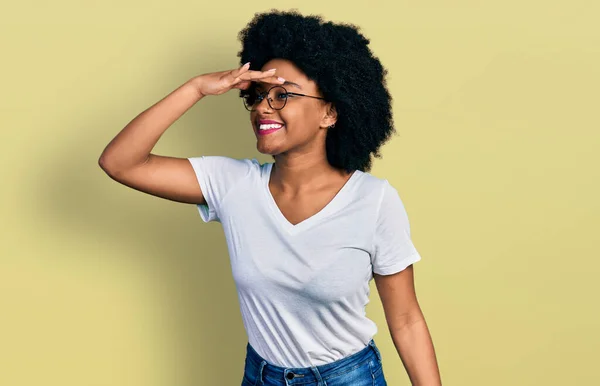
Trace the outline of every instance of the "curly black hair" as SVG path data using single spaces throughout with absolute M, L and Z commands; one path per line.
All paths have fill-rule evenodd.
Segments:
M 352 24 L 327 22 L 317 15 L 302 16 L 297 10 L 279 11 L 274 9 L 265 13 L 256 13 L 246 27 L 240 31 L 238 37 L 242 44 L 242 50 L 238 53 L 240 64 L 251 62 L 250 70 L 260 70 L 269 60 L 277 58 L 289 60 L 305 73 L 308 78 L 315 82 L 326 100 L 333 103 L 338 113 L 337 121 L 334 128 L 329 128 L 326 138 L 326 152 L 328 161 L 332 166 L 350 173 L 355 170 L 370 171 L 373 157 L 382 158 L 379 149 L 394 132 L 391 104 L 392 99 L 386 87 L 385 75 L 387 71 L 369 49 L 369 40 L 359 32 L 360 28 Z M 240 97 L 246 97 L 249 90 L 240 90 Z

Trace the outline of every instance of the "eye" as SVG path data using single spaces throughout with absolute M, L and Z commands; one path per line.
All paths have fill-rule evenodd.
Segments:
M 280 100 L 284 100 L 287 99 L 288 95 L 287 93 L 282 91 L 280 92 L 278 91 L 276 95 L 276 98 Z
M 260 101 L 265 98 L 264 97 L 263 93 L 258 90 L 254 89 L 248 91 L 248 98 L 254 101 Z

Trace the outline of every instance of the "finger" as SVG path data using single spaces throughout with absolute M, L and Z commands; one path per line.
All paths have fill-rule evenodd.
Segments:
M 256 81 L 256 82 L 263 83 L 275 84 L 280 85 L 284 83 L 285 83 L 285 79 L 281 77 L 275 76 L 271 76 L 269 77 L 257 80 Z
M 256 84 L 277 85 L 279 86 L 284 84 L 285 83 L 285 79 L 280 77 L 274 76 L 270 76 L 272 77 L 256 80 L 243 80 L 237 79 L 236 82 L 241 82 L 237 84 L 233 87 L 239 88 L 241 88 L 237 86 L 240 84 L 244 84 L 244 88 L 242 89 L 246 89 L 250 87 L 253 83 Z M 248 86 L 245 85 L 246 81 L 248 84 Z
M 248 62 L 236 69 L 231 70 L 229 73 L 229 75 L 233 77 L 234 79 L 239 77 L 242 74 L 247 72 L 250 66 L 250 62 Z
M 263 79 L 271 77 L 273 77 L 276 70 L 272 69 L 273 70 L 263 71 L 248 71 L 244 73 L 239 75 L 238 78 L 242 80 L 256 80 Z
M 250 87 L 252 82 L 250 81 L 240 81 L 240 82 L 233 85 L 233 88 L 241 89 L 242 90 L 246 90 Z

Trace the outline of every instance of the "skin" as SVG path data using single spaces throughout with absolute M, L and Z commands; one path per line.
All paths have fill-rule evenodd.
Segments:
M 409 376 L 412 385 L 426 386 L 436 386 L 441 385 L 441 379 L 434 347 L 428 327 L 416 296 L 414 281 L 414 268 L 411 264 L 406 269 L 391 275 L 382 275 L 374 274 L 374 279 L 383 307 L 388 328 L 397 352 Z
M 289 90 L 313 96 L 323 97 L 317 85 L 290 61 L 275 58 L 265 64 L 262 71 L 249 71 L 247 65 L 237 69 L 201 75 L 193 78 L 134 118 L 106 147 L 98 161 L 100 166 L 112 179 L 137 190 L 174 201 L 197 204 L 206 204 L 194 171 L 188 159 L 158 155 L 150 153 L 161 135 L 190 108 L 206 95 L 221 95 L 232 88 L 245 89 L 253 82 L 259 82 L 264 88 L 283 84 Z M 261 153 L 274 155 L 275 162 L 269 185 L 271 193 L 282 213 L 292 224 L 296 224 L 320 211 L 348 180 L 350 174 L 332 167 L 326 159 L 325 140 L 328 127 L 336 122 L 337 113 L 332 104 L 318 99 L 303 97 L 291 97 L 283 110 L 272 110 L 264 99 L 258 106 L 256 111 L 250 113 L 250 119 L 257 138 L 257 148 Z M 413 385 L 441 385 L 430 336 L 416 298 L 413 282 L 413 266 L 398 273 L 384 276 L 373 274 L 382 301 L 388 326 L 397 350 L 406 368 Z M 257 119 L 269 119 L 285 123 L 281 130 L 265 136 L 257 135 Z M 278 76 L 299 86 L 284 84 Z M 275 71 L 265 72 L 273 67 Z
M 336 122 L 337 112 L 331 103 L 313 98 L 291 96 L 282 110 L 271 109 L 265 98 L 249 116 L 257 139 L 257 148 L 261 153 L 273 155 L 275 162 L 270 179 L 269 188 L 282 213 L 294 225 L 312 216 L 324 207 L 350 178 L 351 174 L 333 168 L 326 159 L 325 140 L 328 127 Z M 398 353 L 414 385 L 440 385 L 441 381 L 430 334 L 416 296 L 414 284 L 414 269 L 412 265 L 393 275 L 373 275 L 384 310 L 388 328 Z M 316 83 L 310 79 L 290 61 L 282 59 L 273 59 L 265 64 L 261 70 L 265 71 L 275 68 L 277 76 L 285 79 L 284 86 L 288 91 L 323 97 Z M 258 119 L 269 119 L 285 124 L 282 129 L 267 135 L 258 135 Z M 259 81 L 258 92 L 267 91 L 273 84 Z
M 326 159 L 325 140 L 328 128 L 336 122 L 337 113 L 332 103 L 317 99 L 297 96 L 290 96 L 283 110 L 272 110 L 265 99 L 249 115 L 257 140 L 257 149 L 260 153 L 273 155 L 275 161 L 269 187 L 274 198 L 284 215 L 292 224 L 296 224 L 320 211 L 337 193 L 352 174 L 332 167 Z M 308 78 L 303 72 L 290 61 L 282 59 L 273 59 L 265 64 L 261 70 L 266 71 L 275 67 L 277 76 L 284 78 L 286 82 L 282 84 L 288 91 L 301 93 L 312 96 L 323 97 L 316 83 Z M 267 135 L 258 135 L 258 119 L 269 119 L 285 124 L 282 129 Z M 258 91 L 265 91 L 273 85 L 259 82 Z

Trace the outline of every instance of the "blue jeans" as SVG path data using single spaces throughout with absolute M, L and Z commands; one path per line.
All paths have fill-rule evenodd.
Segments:
M 289 368 L 277 366 L 269 363 L 258 354 L 248 342 L 244 373 L 241 386 L 286 386 L 290 385 L 315 386 L 387 386 L 383 372 L 381 355 L 373 339 L 365 348 L 349 356 L 336 361 L 319 366 L 302 368 Z

